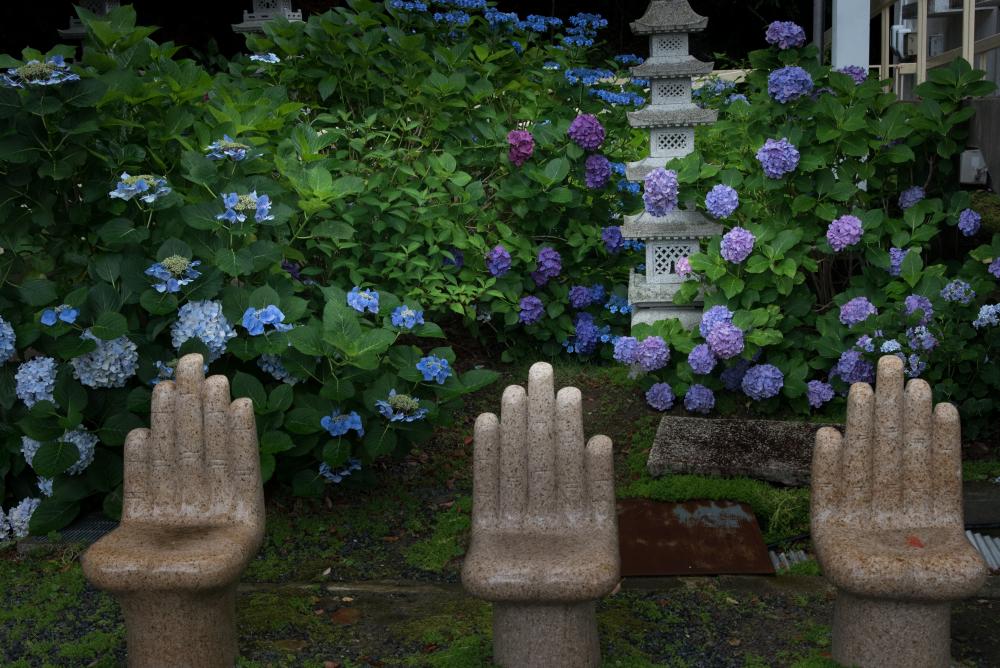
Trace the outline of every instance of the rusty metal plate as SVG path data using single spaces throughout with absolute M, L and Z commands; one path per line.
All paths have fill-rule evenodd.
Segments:
M 748 505 L 726 501 L 692 501 L 680 503 L 659 502 L 647 499 L 622 499 L 617 502 L 622 576 L 658 576 L 744 574 L 775 574 L 756 518 Z

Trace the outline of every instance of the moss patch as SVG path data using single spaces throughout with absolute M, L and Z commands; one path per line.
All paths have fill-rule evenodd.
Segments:
M 963 478 L 967 481 L 982 481 L 991 480 L 1000 477 L 1000 460 L 978 460 L 976 461 L 967 461 L 963 462 Z
M 432 535 L 428 538 L 416 542 L 404 550 L 404 556 L 407 563 L 422 570 L 433 572 L 441 572 L 449 562 L 465 553 L 468 532 L 470 527 L 471 497 L 465 496 L 458 498 L 451 507 L 439 514 L 436 519 Z

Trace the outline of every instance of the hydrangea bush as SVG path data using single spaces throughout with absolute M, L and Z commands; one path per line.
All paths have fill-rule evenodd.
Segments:
M 650 404 L 659 409 L 666 405 L 664 384 L 694 413 L 749 407 L 762 413 L 839 411 L 850 383 L 873 380 L 877 356 L 894 353 L 903 359 L 907 376 L 930 380 L 939 399 L 957 403 L 971 437 L 988 428 L 1000 382 L 994 359 L 998 335 L 997 282 L 1000 278 L 1000 235 L 987 239 L 968 195 L 957 183 L 957 155 L 964 149 L 971 110 L 963 100 L 991 92 L 994 87 L 962 60 L 933 70 L 917 89 L 921 104 L 900 103 L 875 77 L 862 70 L 836 71 L 818 64 L 814 46 L 804 46 L 805 33 L 795 24 L 777 23 L 769 27 L 765 39 L 772 47 L 750 54 L 753 69 L 738 88 L 709 82 L 698 102 L 719 108 L 719 122 L 697 130 L 695 153 L 667 165 L 679 182 L 676 199 L 696 204 L 725 227 L 724 232 L 688 258 L 683 270 L 692 272 L 674 299 L 685 304 L 703 291 L 706 311 L 699 328 L 687 333 L 674 321 L 636 327 L 634 337 L 659 336 L 675 351 L 671 364 L 641 379 L 644 390 L 655 387 Z

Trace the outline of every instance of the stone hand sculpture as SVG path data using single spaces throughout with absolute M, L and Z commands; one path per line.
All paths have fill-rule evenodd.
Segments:
M 618 583 L 620 567 L 613 479 L 612 442 L 605 436 L 594 436 L 585 446 L 580 390 L 568 386 L 554 396 L 552 366 L 538 362 L 530 368 L 528 393 L 520 386 L 508 386 L 503 394 L 501 419 L 490 413 L 479 415 L 475 425 L 473 510 L 471 543 L 463 566 L 462 581 L 469 594 L 493 602 L 494 662 L 508 668 L 585 668 L 599 665 L 600 655 L 594 601 L 610 592 Z
M 243 398 L 230 402 L 229 382 L 225 376 L 204 377 L 202 356 L 193 354 L 184 356 L 177 365 L 176 382 L 162 381 L 154 388 L 151 405 L 151 429 L 134 429 L 127 436 L 124 451 L 124 495 L 121 525 L 90 548 L 81 561 L 86 577 L 97 587 L 115 595 L 123 609 L 127 632 L 128 664 L 131 668 L 162 667 L 232 667 L 236 659 L 235 598 L 237 581 L 261 544 L 264 525 L 263 495 L 252 400 Z
M 950 658 L 950 602 L 972 595 L 985 582 L 986 565 L 963 534 L 959 415 L 952 403 L 941 403 L 932 409 L 931 387 L 923 380 L 913 379 L 904 385 L 902 361 L 893 355 L 880 358 L 875 392 L 867 383 L 853 384 L 848 399 L 846 434 L 826 426 L 817 433 L 812 470 L 812 533 L 817 555 L 825 575 L 838 588 L 833 627 L 833 659 L 845 665 L 887 668 L 948 667 Z

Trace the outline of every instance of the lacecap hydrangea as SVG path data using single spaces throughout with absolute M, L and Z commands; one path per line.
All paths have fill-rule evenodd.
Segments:
M 179 350 L 184 343 L 192 338 L 200 340 L 208 349 L 209 356 L 208 363 L 218 359 L 226 349 L 228 340 L 237 336 L 234 328 L 225 316 L 220 302 L 211 300 L 187 302 L 179 309 L 177 319 L 171 327 L 171 340 L 174 347 Z

